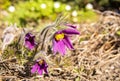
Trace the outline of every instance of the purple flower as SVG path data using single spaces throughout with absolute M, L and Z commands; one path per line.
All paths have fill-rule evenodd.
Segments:
M 77 28 L 77 26 L 70 24 L 66 24 L 64 25 L 72 28 Z
M 30 33 L 27 33 L 25 36 L 25 46 L 31 50 L 33 50 L 35 48 L 36 44 L 35 39 L 34 41 L 35 36 Z
M 63 55 L 65 55 L 66 49 L 66 47 L 70 49 L 70 50 L 74 49 L 72 44 L 69 38 L 70 36 L 75 34 L 76 35 L 80 34 L 79 33 L 76 29 L 70 28 L 71 29 L 67 29 L 58 31 L 54 34 L 53 43 L 53 51 L 56 55 L 56 52 L 58 52 L 62 54 Z
M 46 60 L 40 59 L 38 61 L 37 59 L 35 65 L 32 66 L 31 73 L 39 72 L 37 73 L 40 75 L 44 74 L 43 73 L 43 70 L 47 75 L 48 73 L 47 69 L 48 67 L 48 66 L 46 62 L 44 61 Z

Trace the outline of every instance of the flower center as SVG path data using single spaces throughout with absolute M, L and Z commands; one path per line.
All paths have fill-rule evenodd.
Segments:
M 40 60 L 38 63 L 41 65 L 44 64 L 44 60 Z
M 60 40 L 64 38 L 64 33 L 60 33 L 62 34 L 56 34 L 55 37 L 56 40 Z

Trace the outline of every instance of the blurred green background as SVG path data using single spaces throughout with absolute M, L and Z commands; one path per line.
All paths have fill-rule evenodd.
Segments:
M 76 23 L 91 22 L 96 21 L 97 18 L 98 20 L 98 15 L 95 13 L 93 9 L 95 9 L 103 11 L 109 9 L 119 9 L 120 0 L 0 0 L 0 24 L 5 23 L 10 24 L 14 24 L 15 22 L 18 26 L 23 27 L 36 27 L 42 24 L 52 22 L 56 19 L 58 15 L 62 13 L 65 14 L 69 15 L 68 20 L 71 22 Z

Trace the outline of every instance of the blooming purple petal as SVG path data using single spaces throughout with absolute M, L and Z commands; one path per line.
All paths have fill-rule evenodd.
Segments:
M 31 70 L 31 73 L 35 73 L 38 69 L 38 67 L 39 67 L 37 63 L 34 65 L 33 66 Z
M 46 62 L 44 61 L 46 60 L 40 59 L 36 61 L 35 66 L 34 64 L 31 70 L 31 74 L 32 73 L 38 72 L 39 75 L 42 75 L 44 71 L 47 75 L 48 73 L 47 69 L 48 67 L 48 66 Z
M 48 73 L 48 72 L 47 68 L 44 68 L 44 71 L 47 75 Z
M 61 40 L 57 42 L 58 49 L 58 53 L 59 51 L 63 56 L 65 54 L 66 50 L 65 49 L 65 45 L 63 41 L 64 40 Z
M 63 56 L 65 53 L 65 46 L 63 40 L 59 41 L 53 40 L 53 50 L 56 55 L 56 52 L 60 52 Z
M 67 30 L 62 30 L 63 33 L 68 34 L 80 34 L 79 31 L 78 31 L 75 29 L 65 29 Z
M 72 44 L 69 38 L 67 37 L 66 36 L 63 40 L 65 45 L 71 50 L 74 49 Z
M 54 53 L 58 52 L 62 54 L 63 55 L 65 55 L 66 49 L 66 47 L 70 49 L 70 50 L 74 49 L 72 44 L 69 38 L 67 37 L 71 37 L 70 36 L 75 34 L 76 35 L 80 34 L 78 33 L 80 32 L 75 29 L 71 28 L 68 29 L 62 30 L 57 31 L 54 35 L 53 42 L 53 51 Z
M 38 68 L 40 69 L 38 69 L 38 74 L 41 75 L 43 74 L 43 69 Z
M 67 26 L 73 28 L 77 28 L 77 26 L 70 24 L 64 24 Z
M 25 36 L 25 46 L 31 50 L 35 48 L 36 44 L 35 39 L 34 41 L 35 36 L 30 33 L 27 33 Z
M 31 50 L 35 47 L 33 42 L 26 41 L 25 43 L 27 48 L 29 48 Z

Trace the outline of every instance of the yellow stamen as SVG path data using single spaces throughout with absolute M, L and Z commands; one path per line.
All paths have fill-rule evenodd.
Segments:
M 40 60 L 39 63 L 40 65 L 44 63 L 44 60 Z
M 60 33 L 62 34 L 56 34 L 55 37 L 56 40 L 60 40 L 64 38 L 64 33 Z

